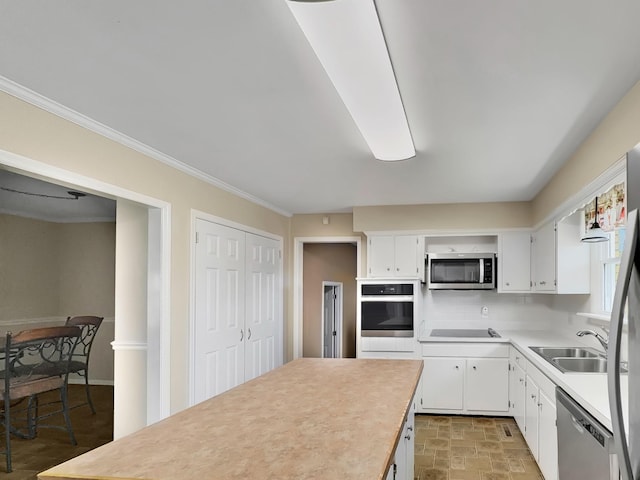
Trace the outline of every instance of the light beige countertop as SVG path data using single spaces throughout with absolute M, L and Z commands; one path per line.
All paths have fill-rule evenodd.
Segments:
M 422 371 L 422 360 L 298 359 L 255 379 L 123 438 L 100 447 L 39 474 L 40 480 L 81 479 L 127 479 L 180 480 L 217 478 L 232 479 L 357 479 L 368 480 L 383 479 L 393 460 L 393 454 Z

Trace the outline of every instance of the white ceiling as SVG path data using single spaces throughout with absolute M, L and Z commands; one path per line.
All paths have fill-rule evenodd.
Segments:
M 100 1 L 68 0 L 56 2 L 0 0 L 0 75 L 122 133 L 179 161 L 288 213 L 347 212 L 352 206 L 457 202 L 531 200 L 584 139 L 640 77 L 640 3 L 636 0 L 454 0 L 375 0 L 417 152 L 413 159 L 390 163 L 375 160 L 283 0 Z

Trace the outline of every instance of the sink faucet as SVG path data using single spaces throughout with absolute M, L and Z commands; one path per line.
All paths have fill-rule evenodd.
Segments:
M 581 330 L 576 333 L 577 336 L 582 337 L 586 335 L 591 335 L 595 337 L 597 339 L 604 349 L 606 353 L 608 349 L 608 334 L 607 337 L 606 337 L 592 330 Z M 603 332 L 604 330 L 606 334 L 607 333 L 606 329 L 603 328 Z

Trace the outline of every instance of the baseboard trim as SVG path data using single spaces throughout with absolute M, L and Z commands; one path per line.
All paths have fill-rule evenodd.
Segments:
M 92 379 L 90 382 L 90 385 L 109 386 L 114 386 L 114 381 L 112 380 L 96 380 Z M 84 385 L 85 383 L 83 379 L 73 379 L 69 378 L 68 382 L 69 384 L 78 385 Z

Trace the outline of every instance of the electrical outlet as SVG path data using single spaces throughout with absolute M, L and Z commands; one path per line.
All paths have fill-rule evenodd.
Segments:
M 484 318 L 488 318 L 489 314 L 489 308 L 486 306 L 482 306 L 481 309 L 481 317 Z

